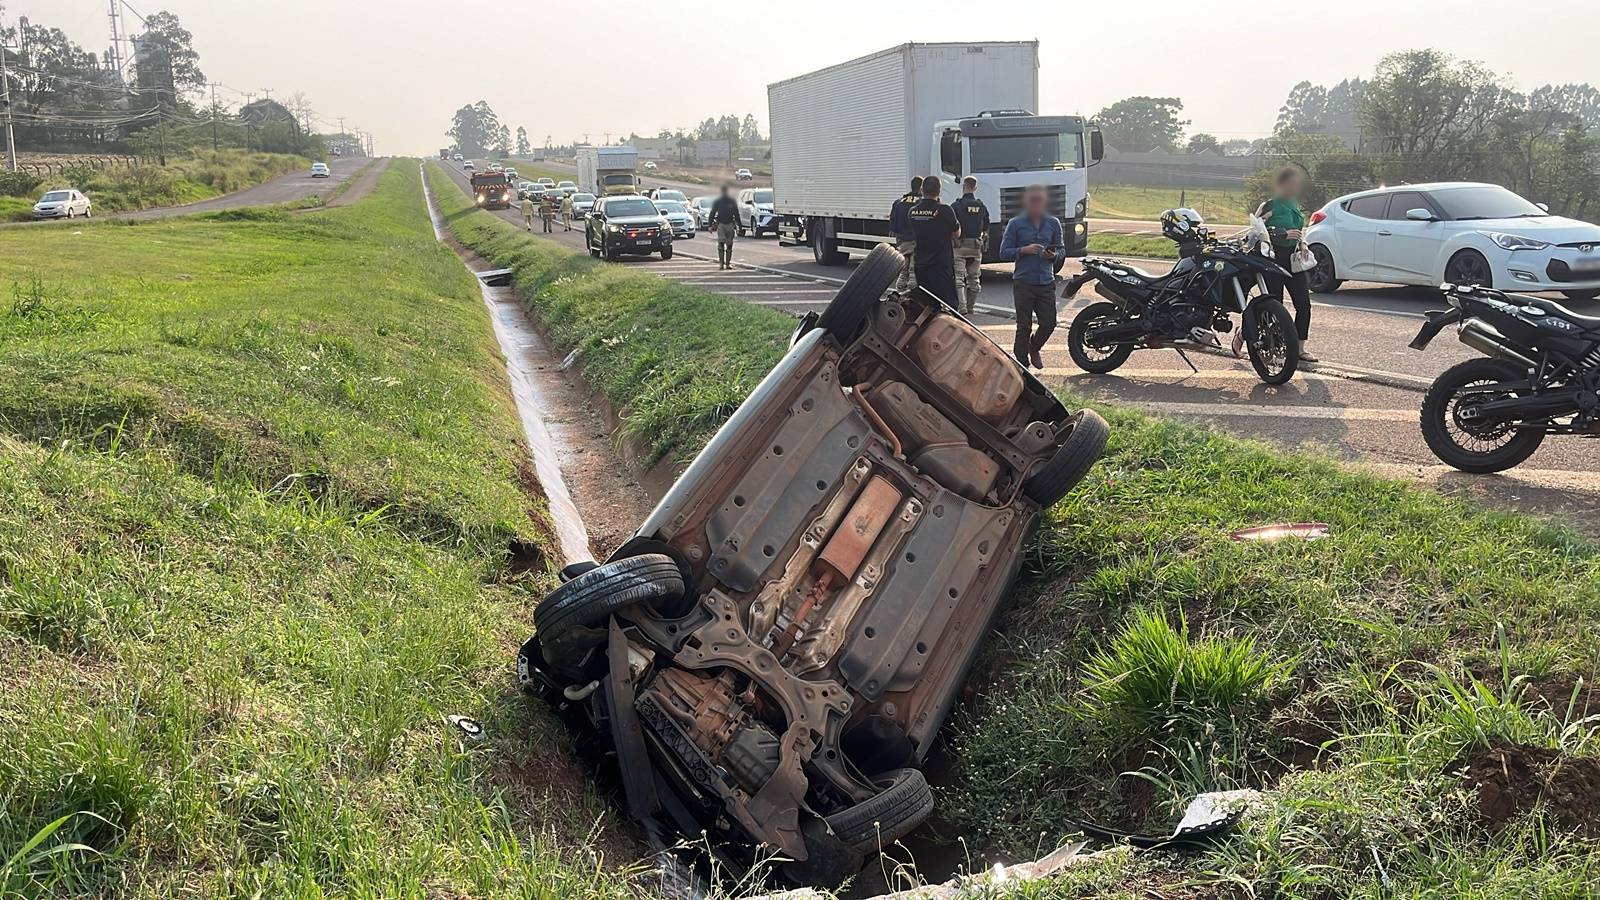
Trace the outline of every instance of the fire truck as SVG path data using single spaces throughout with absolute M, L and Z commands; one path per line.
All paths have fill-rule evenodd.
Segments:
M 504 171 L 487 171 L 470 174 L 470 183 L 477 206 L 487 209 L 510 209 L 516 198 L 514 189 Z

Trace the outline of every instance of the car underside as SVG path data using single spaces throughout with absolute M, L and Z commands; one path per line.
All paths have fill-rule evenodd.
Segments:
M 1074 414 L 980 331 L 926 292 L 885 295 L 901 259 L 885 246 L 863 264 L 825 312 L 804 321 L 792 348 L 706 446 L 631 539 L 603 565 L 581 564 L 535 609 L 536 636 L 524 648 L 520 669 L 525 683 L 604 737 L 616 752 L 630 809 L 636 817 L 694 835 L 705 830 L 747 850 L 764 843 L 794 862 L 794 878 L 827 882 L 853 873 L 867 854 L 911 831 L 930 814 L 934 800 L 918 768 L 925 758 L 1020 567 L 1022 549 L 1041 512 L 1080 481 L 1104 447 L 1105 425 L 1092 411 Z

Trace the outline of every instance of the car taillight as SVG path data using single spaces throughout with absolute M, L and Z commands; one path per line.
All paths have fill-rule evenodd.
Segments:
M 1326 214 L 1322 211 L 1318 210 L 1311 215 L 1309 222 L 1310 225 L 1316 225 L 1327 218 Z

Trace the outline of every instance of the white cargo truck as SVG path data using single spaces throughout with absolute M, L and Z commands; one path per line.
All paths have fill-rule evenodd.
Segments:
M 632 146 L 607 146 L 601 147 L 581 146 L 576 148 L 577 182 L 581 190 L 598 196 L 635 193 L 639 187 L 636 172 L 638 164 L 638 154 Z
M 867 253 L 878 243 L 892 240 L 888 226 L 891 204 L 908 190 L 911 176 L 938 175 L 947 204 L 960 196 L 960 180 L 969 173 L 978 179 L 977 196 L 985 202 L 994 221 L 988 236 L 985 261 L 997 261 L 1004 223 L 1021 212 L 1023 188 L 1034 183 L 1049 186 L 1049 209 L 1065 226 L 1068 256 L 1086 255 L 1087 168 L 1100 161 L 1104 147 L 1098 128 L 1075 116 L 1039 116 L 1038 109 L 1038 43 L 1028 42 L 911 43 L 768 85 L 774 193 L 780 243 L 811 246 L 817 262 L 830 266 Z

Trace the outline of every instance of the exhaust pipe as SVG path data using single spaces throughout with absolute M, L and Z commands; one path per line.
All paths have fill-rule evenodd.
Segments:
M 1458 333 L 1459 340 L 1466 345 L 1487 355 L 1504 359 L 1521 364 L 1531 369 L 1538 369 L 1538 363 L 1529 357 L 1510 346 L 1505 336 L 1492 326 L 1477 318 L 1469 318 L 1462 324 Z

